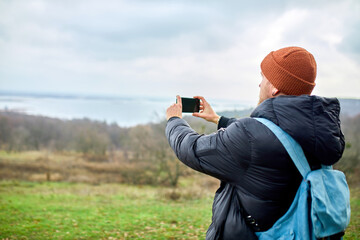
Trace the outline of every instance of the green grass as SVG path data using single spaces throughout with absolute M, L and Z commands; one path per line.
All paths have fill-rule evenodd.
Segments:
M 51 183 L 22 183 L 2 182 L 0 189 L 0 239 L 129 239 L 204 239 L 207 227 L 210 223 L 212 198 L 208 197 L 196 200 L 181 200 L 175 201 L 167 200 L 159 189 L 150 187 L 138 187 L 110 184 L 95 186 L 83 184 Z
M 350 201 L 351 209 L 351 217 L 350 224 L 346 232 L 344 239 L 347 239 L 356 240 L 360 239 L 360 189 L 358 188 L 352 188 L 354 189 L 350 189 L 351 197 L 351 203 Z
M 211 220 L 211 214 L 212 194 L 202 194 L 192 198 L 196 194 L 191 192 L 188 187 L 182 187 L 186 194 L 177 201 L 169 200 L 166 196 L 171 193 L 170 189 L 112 184 L 97 185 L 62 183 L 38 183 L 1 181 L 0 186 L 0 239 L 204 239 L 206 231 Z M 344 239 L 360 239 L 360 195 L 358 190 L 352 190 L 352 197 L 351 201 L 352 213 L 351 222 Z

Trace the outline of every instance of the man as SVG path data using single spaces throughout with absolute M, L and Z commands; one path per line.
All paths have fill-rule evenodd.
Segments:
M 294 138 L 302 147 L 312 169 L 320 168 L 321 164 L 332 165 L 341 158 L 344 148 L 344 137 L 341 131 L 339 117 L 340 107 L 337 99 L 324 98 L 310 95 L 315 85 L 316 71 L 316 63 L 312 54 L 300 47 L 287 47 L 268 54 L 261 63 L 262 81 L 259 85 L 260 89 L 259 104 L 249 118 L 237 119 L 230 119 L 218 116 L 204 98 L 197 96 L 201 101 L 200 112 L 193 115 L 218 124 L 218 132 L 210 135 L 198 135 L 182 118 L 181 98 L 177 95 L 178 101 L 167 109 L 166 113 L 168 121 L 166 129 L 166 135 L 170 144 L 177 156 L 183 163 L 196 170 L 221 180 L 221 184 L 215 195 L 213 206 L 212 222 L 207 232 L 206 239 L 256 239 L 253 231 L 264 231 L 268 229 L 287 211 L 293 200 L 302 178 L 285 149 L 276 137 L 266 126 L 252 118 L 259 117 L 271 120 Z

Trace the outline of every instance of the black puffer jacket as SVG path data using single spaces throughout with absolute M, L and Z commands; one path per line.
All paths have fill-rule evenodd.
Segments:
M 219 129 L 216 133 L 208 135 L 199 135 L 181 118 L 171 118 L 168 122 L 166 129 L 166 135 L 177 156 L 183 163 L 196 170 L 212 176 L 221 180 L 221 184 L 214 197 L 212 223 L 208 230 L 206 239 L 256 239 L 251 228 L 245 223 L 244 214 L 250 214 L 257 221 L 262 231 L 271 227 L 277 219 L 287 211 L 294 197 L 301 180 L 301 176 L 281 143 L 269 129 L 261 123 L 251 118 L 235 119 L 230 119 L 222 117 L 219 123 Z M 261 117 L 271 120 L 294 138 L 301 145 L 312 168 L 319 168 L 321 164 L 332 165 L 341 158 L 344 148 L 344 137 L 341 131 L 339 117 L 340 107 L 337 99 L 322 98 L 317 96 L 304 96 L 282 96 L 266 100 L 253 111 L 250 117 Z

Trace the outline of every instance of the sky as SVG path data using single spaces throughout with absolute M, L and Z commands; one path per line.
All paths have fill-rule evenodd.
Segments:
M 184 96 L 202 95 L 206 97 L 242 101 L 258 98 L 259 90 L 258 86 L 261 80 L 260 63 L 269 52 L 288 46 L 300 46 L 311 52 L 316 59 L 318 68 L 316 86 L 313 94 L 330 97 L 360 98 L 360 0 L 269 1 L 265 0 L 258 1 L 166 0 L 66 0 L 60 1 L 38 0 L 0 0 L 0 92 L 46 93 L 96 95 L 161 97 L 173 97 L 177 94 Z

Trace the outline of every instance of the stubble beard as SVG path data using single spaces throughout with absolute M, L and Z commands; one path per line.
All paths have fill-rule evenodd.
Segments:
M 260 91 L 259 98 L 257 106 L 259 106 L 265 99 L 262 98 L 261 93 Z

